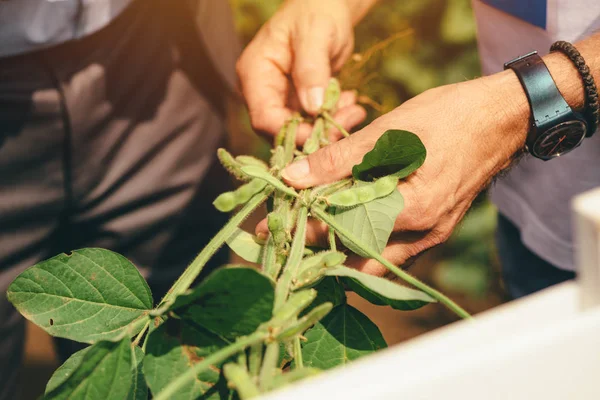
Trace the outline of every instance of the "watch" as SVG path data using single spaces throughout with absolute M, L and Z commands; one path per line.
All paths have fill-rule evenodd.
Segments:
M 586 136 L 588 128 L 587 123 L 583 115 L 573 110 L 568 104 L 559 91 L 548 69 L 540 56 L 535 51 L 504 64 L 504 69 L 511 69 L 515 72 L 521 83 L 528 99 L 531 109 L 531 117 L 530 126 L 526 141 L 526 148 L 533 156 L 546 161 L 569 152 L 578 147 Z

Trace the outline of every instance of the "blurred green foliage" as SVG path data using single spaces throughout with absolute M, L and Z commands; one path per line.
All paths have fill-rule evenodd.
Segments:
M 476 30 L 470 0 L 380 0 L 355 29 L 356 53 L 339 74 L 344 89 L 356 89 L 369 112 L 367 123 L 379 115 L 392 109 L 414 96 L 430 88 L 474 78 L 481 74 L 476 44 Z M 486 294 L 493 276 L 492 267 L 495 263 L 493 233 L 495 228 L 496 214 L 494 207 L 484 200 L 471 210 L 447 244 L 436 250 L 435 260 L 440 260 L 434 268 L 432 278 L 442 289 L 476 297 Z M 244 43 L 248 43 L 261 26 L 280 6 L 282 0 L 230 0 L 234 10 L 236 25 Z M 255 152 L 268 154 L 269 145 L 255 147 Z
M 404 101 L 430 88 L 473 78 L 481 74 L 477 54 L 475 25 L 469 0 L 380 0 L 356 28 L 356 52 L 361 54 L 391 38 L 397 37 L 368 59 L 359 61 L 360 71 L 353 70 L 357 57 L 350 61 L 348 67 L 353 73 L 342 73 L 342 81 L 345 89 L 357 89 L 360 95 L 366 96 L 380 106 L 378 110 L 370 110 L 370 119 L 399 105 Z M 230 0 L 233 6 L 237 26 L 244 43 L 248 43 L 261 26 L 279 7 L 281 0 Z
M 438 261 L 433 272 L 433 280 L 446 291 L 458 292 L 473 297 L 482 297 L 488 292 L 493 282 L 495 268 L 497 261 L 494 253 L 495 245 L 495 233 L 497 222 L 497 211 L 491 203 L 484 201 L 474 206 L 468 213 L 447 243 L 439 249 Z

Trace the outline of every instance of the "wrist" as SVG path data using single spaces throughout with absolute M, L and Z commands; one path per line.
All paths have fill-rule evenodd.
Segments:
M 494 153 L 489 155 L 492 166 L 492 175 L 509 166 L 513 159 L 515 154 L 520 152 L 524 148 L 528 132 L 530 127 L 531 111 L 526 94 L 516 74 L 511 70 L 506 70 L 471 82 L 478 82 L 483 97 L 481 110 L 485 115 L 486 120 L 484 125 L 488 134 L 487 141 L 495 146 Z

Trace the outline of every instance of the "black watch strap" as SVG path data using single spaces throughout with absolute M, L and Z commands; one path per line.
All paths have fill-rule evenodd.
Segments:
M 527 145 L 530 147 L 536 139 L 536 133 L 542 132 L 554 125 L 557 119 L 564 115 L 571 114 L 572 110 L 559 91 L 556 84 L 542 59 L 536 52 L 532 52 L 507 63 L 503 67 L 512 69 L 518 77 L 526 93 L 532 112 L 532 122 L 534 126 L 531 127 L 527 140 Z

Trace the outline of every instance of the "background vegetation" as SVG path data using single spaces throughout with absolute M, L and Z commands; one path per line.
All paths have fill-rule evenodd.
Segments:
M 343 69 L 339 76 L 345 89 L 356 89 L 369 112 L 367 123 L 378 115 L 391 110 L 412 97 L 430 88 L 474 78 L 481 75 L 476 43 L 476 32 L 470 0 L 381 0 L 356 28 L 356 53 Z M 498 297 L 498 271 L 493 242 L 496 215 L 494 209 L 482 196 L 477 205 L 467 217 L 450 241 L 426 257 L 427 271 L 426 275 L 443 289 L 453 291 L 478 300 L 485 300 L 486 296 Z M 248 43 L 261 26 L 280 6 L 282 0 L 230 0 L 233 6 L 237 27 L 244 44 Z M 256 154 L 265 156 L 271 146 L 256 138 L 251 132 L 246 116 L 242 115 L 244 130 L 250 139 L 244 140 L 244 147 L 252 146 Z

